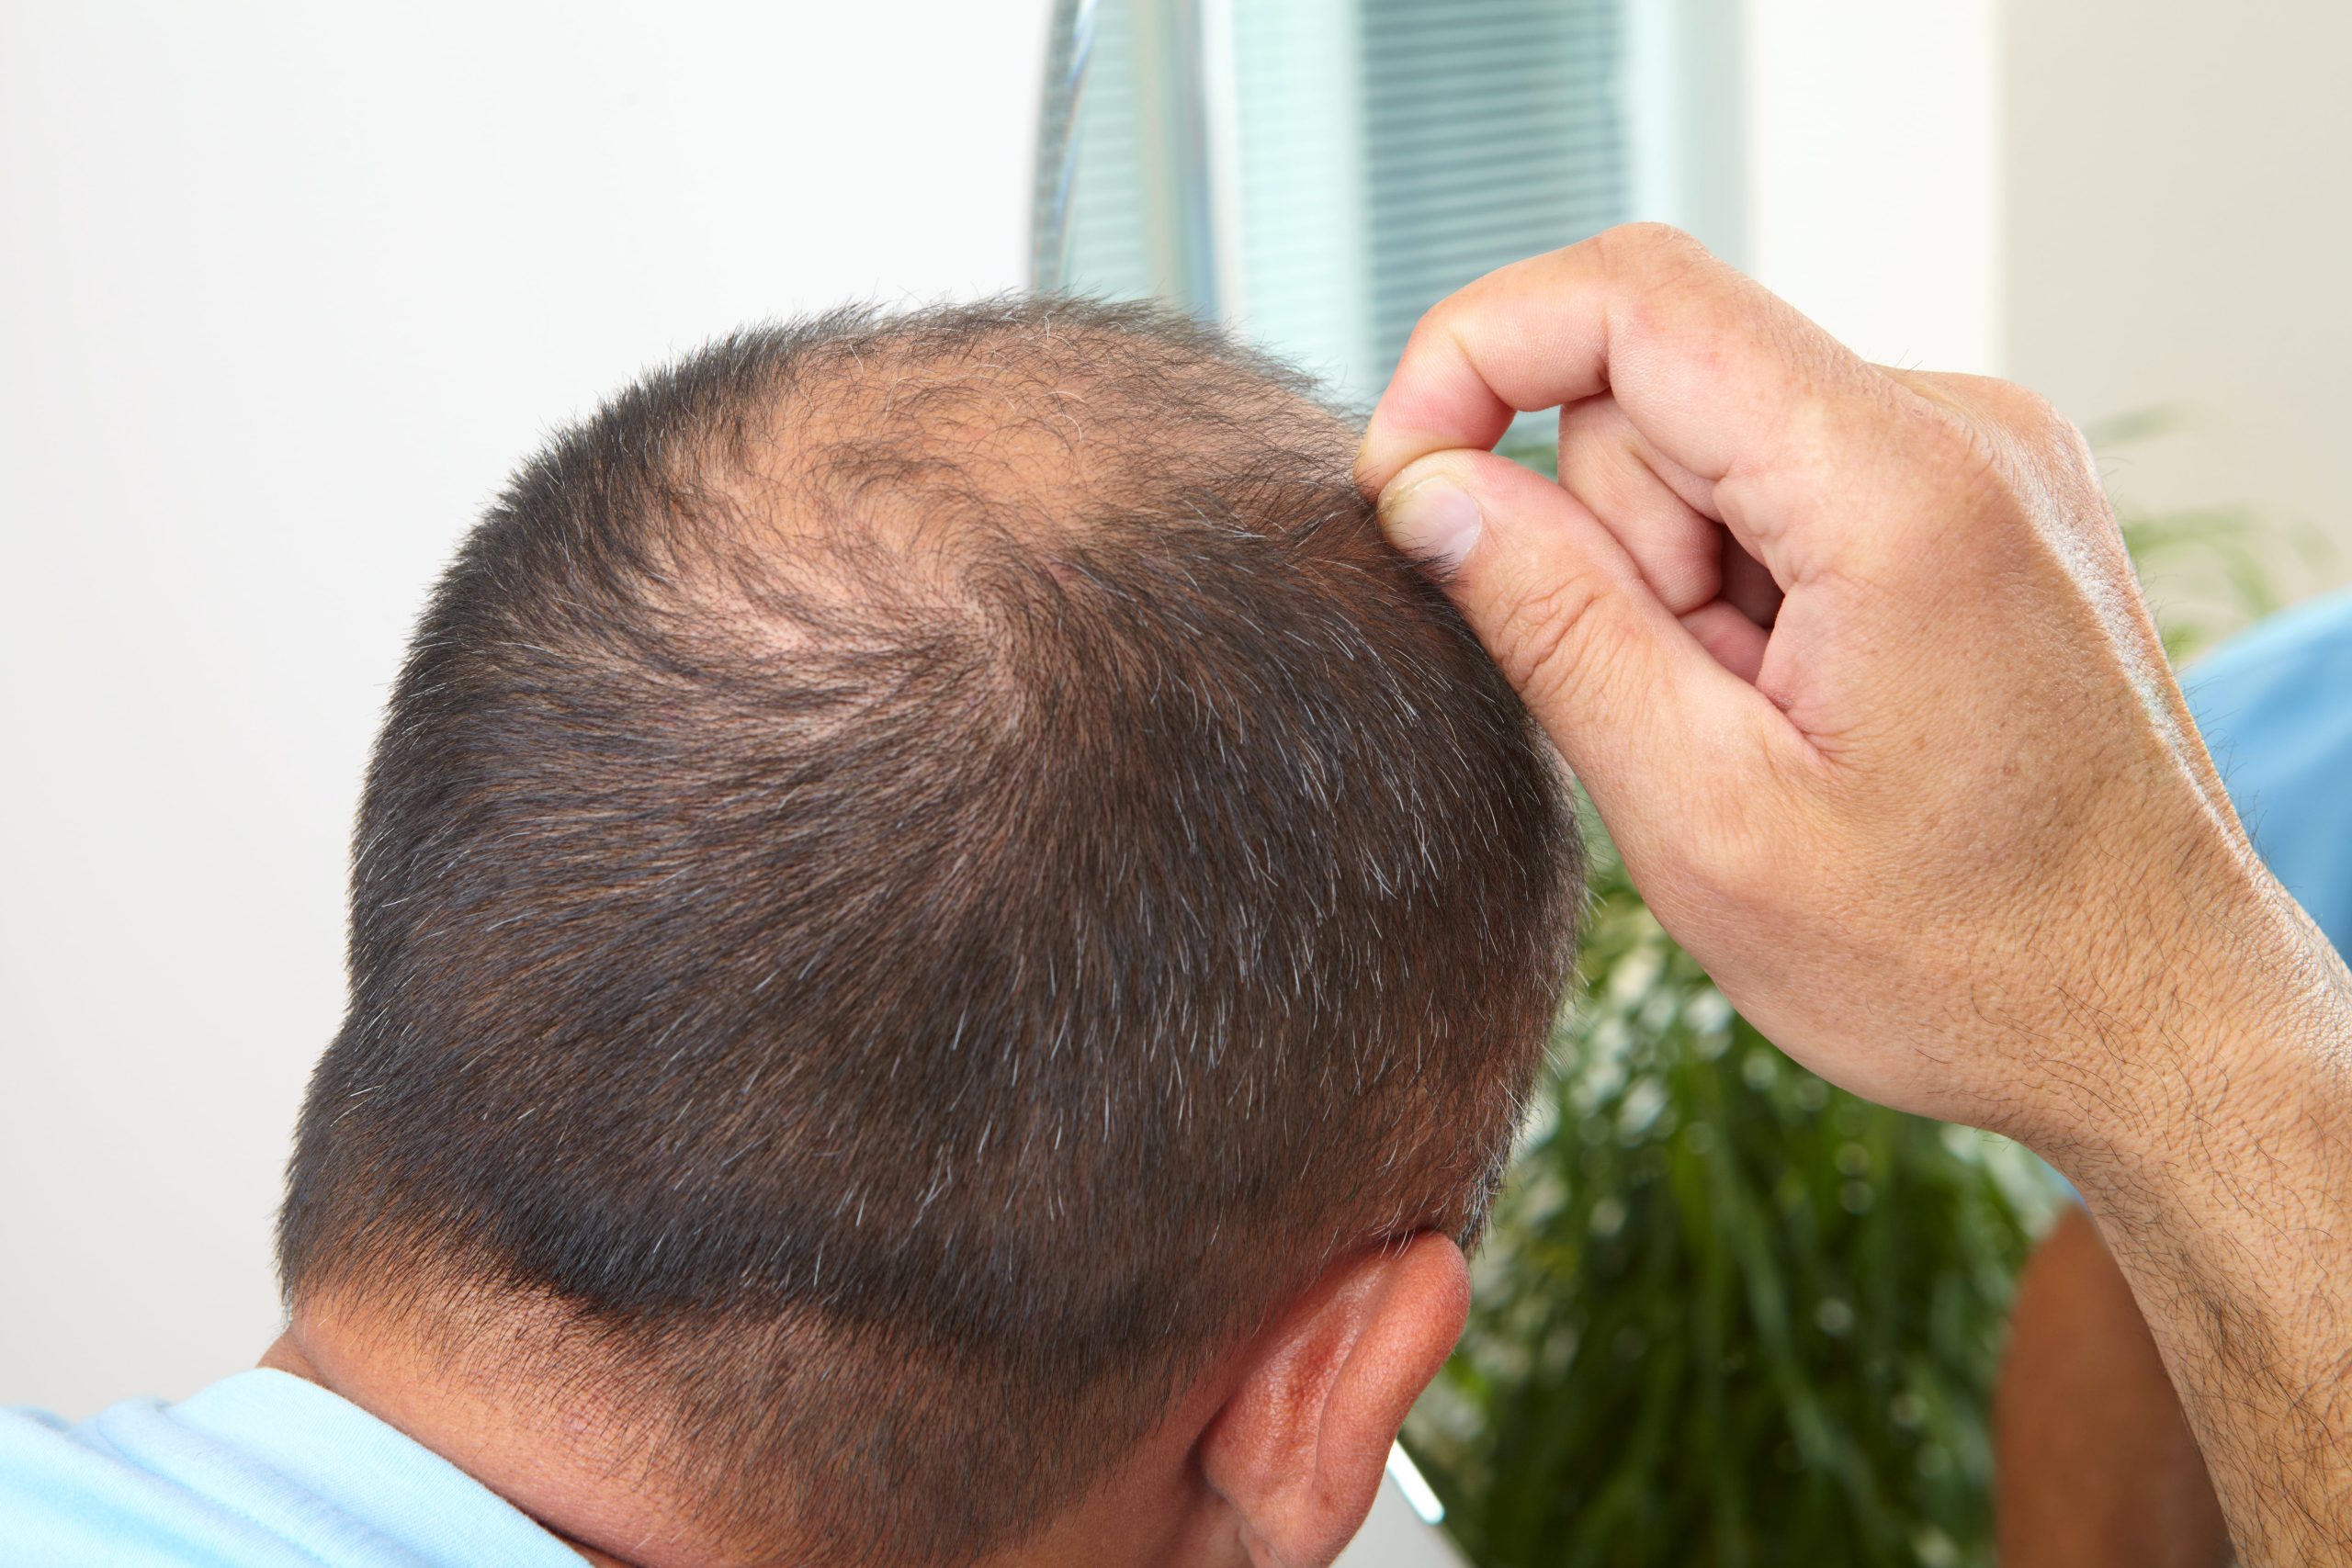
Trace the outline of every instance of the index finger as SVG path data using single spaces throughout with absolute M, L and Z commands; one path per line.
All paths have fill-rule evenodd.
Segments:
M 1857 425 L 1884 424 L 1892 384 L 1793 309 L 1675 230 L 1636 224 L 1496 271 L 1441 302 L 1418 325 L 1370 423 L 1356 468 L 1359 483 L 1374 494 L 1414 459 L 1448 448 L 1493 446 L 1518 412 L 1549 409 L 1610 391 L 1653 448 L 1699 477 L 1710 491 L 1699 501 L 1786 583 L 1806 565 L 1778 536 L 1812 497 L 1852 490 L 1887 449 Z

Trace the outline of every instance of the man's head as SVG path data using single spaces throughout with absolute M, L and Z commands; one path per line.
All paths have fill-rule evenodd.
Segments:
M 1575 829 L 1550 751 L 1441 594 L 1385 548 L 1349 476 L 1354 434 L 1283 371 L 1186 322 L 1147 310 L 1042 300 L 880 319 L 854 313 L 735 335 L 643 380 L 528 463 L 466 544 L 424 615 L 379 741 L 356 840 L 349 1014 L 311 1085 L 281 1224 L 281 1267 L 297 1315 L 356 1303 L 447 1361 L 451 1383 L 534 1386 L 632 1435 L 605 1452 L 737 1556 L 908 1563 L 959 1561 L 1022 1540 L 1114 1475 L 1180 1409 L 1255 1464 L 1335 1372 L 1414 1237 L 1475 1237 L 1568 966 L 1578 888 Z M 1302 1350 L 1293 1330 L 1338 1301 L 1353 1327 Z

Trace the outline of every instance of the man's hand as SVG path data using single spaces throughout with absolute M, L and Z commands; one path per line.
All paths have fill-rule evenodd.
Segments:
M 1635 227 L 1499 271 L 1437 306 L 1419 327 L 1368 433 L 1359 468 L 1394 539 L 1435 570 L 1589 791 L 1651 908 L 1770 1038 L 1827 1077 L 1887 1104 L 2015 1134 L 2074 1176 L 2105 1226 L 2183 1390 L 2247 1562 L 2298 1562 L 2352 1551 L 2352 1412 L 2337 1383 L 2352 1333 L 2352 1175 L 2346 1156 L 2352 979 L 2254 857 L 2180 700 L 2084 443 L 2037 398 L 1997 381 L 1891 371 L 1861 362 L 1791 309 L 1673 231 Z M 1516 411 L 1563 407 L 1559 485 L 1487 453 Z

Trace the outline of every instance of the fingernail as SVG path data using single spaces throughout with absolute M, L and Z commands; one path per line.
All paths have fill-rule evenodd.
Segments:
M 1378 513 L 1380 524 L 1392 545 L 1424 569 L 1442 575 L 1456 569 L 1474 547 L 1484 526 L 1479 506 L 1468 493 L 1445 479 L 1430 478 L 1415 482 L 1400 493 L 1384 496 Z

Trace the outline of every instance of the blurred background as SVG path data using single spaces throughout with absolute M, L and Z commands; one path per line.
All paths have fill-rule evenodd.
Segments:
M 1638 217 L 1680 223 L 1875 359 L 2021 379 L 2091 431 L 2183 651 L 2262 609 L 2352 580 L 2352 508 L 2339 499 L 2352 314 L 2341 302 L 2352 8 L 2308 0 L 902 0 L 902 4 L 82 4 L 0 2 L 0 507 L 12 601 L 0 644 L 0 1398 L 81 1416 L 130 1393 L 178 1396 L 250 1362 L 277 1327 L 267 1242 L 286 1142 L 308 1066 L 339 1019 L 345 844 L 372 728 L 425 585 L 518 456 L 647 364 L 744 321 L 860 299 L 916 302 L 1032 285 L 1161 295 L 1231 322 L 1368 403 L 1420 310 L 1489 267 Z M 1498 1230 L 1466 1348 L 1408 1433 L 1476 1562 L 1981 1562 L 1985 1552 L 1983 1397 L 2016 1264 L 2050 1199 L 2014 1150 L 1837 1098 L 1761 1045 L 1611 879 L 1557 1084 Z

